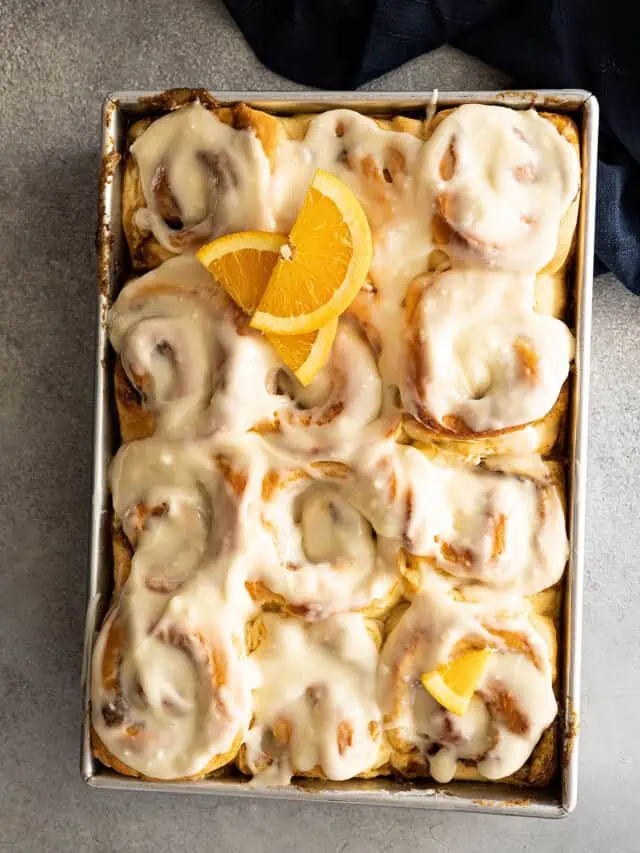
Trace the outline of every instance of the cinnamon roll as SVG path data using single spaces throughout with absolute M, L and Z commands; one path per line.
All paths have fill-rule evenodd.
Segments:
M 375 695 L 376 679 L 381 633 L 377 623 L 355 614 L 343 615 L 312 624 L 264 612 L 250 628 L 250 644 L 255 648 L 249 659 L 254 668 L 256 681 L 252 697 L 253 715 L 238 761 L 241 770 L 267 783 L 286 783 L 294 775 L 336 780 L 379 775 L 385 768 L 388 752 L 382 733 L 381 718 Z
M 437 114 L 432 124 L 428 143 L 424 149 L 424 178 L 434 200 L 435 213 L 432 222 L 432 239 L 458 264 L 473 266 L 483 265 L 520 273 L 553 272 L 562 267 L 570 250 L 577 218 L 580 177 L 578 135 L 574 123 L 566 116 L 467 103 L 455 109 Z
M 229 762 L 237 753 L 249 716 L 249 686 L 244 666 L 243 626 L 251 611 L 251 601 L 244 588 L 244 558 L 252 463 L 251 448 L 222 444 L 171 441 L 154 437 L 123 446 L 115 457 L 110 476 L 116 523 L 126 545 L 115 549 L 116 596 L 95 647 L 93 663 L 92 708 L 95 753 L 102 762 L 125 774 L 164 779 L 199 777 Z
M 260 533 L 265 542 L 256 549 L 258 554 L 246 585 L 253 598 L 261 604 L 279 608 L 312 621 L 340 612 L 361 611 L 370 617 L 383 613 L 399 598 L 398 548 L 378 536 L 366 518 L 350 500 L 349 488 L 350 472 L 343 464 L 315 463 L 307 469 L 271 468 L 265 473 L 261 486 Z
M 144 633 L 167 605 L 167 600 L 198 572 L 214 572 L 216 560 L 235 553 L 242 545 L 239 527 L 249 479 L 255 467 L 249 449 L 204 443 L 170 441 L 154 437 L 124 445 L 116 455 L 109 470 L 115 517 L 114 524 L 125 543 L 116 549 L 114 564 L 117 589 L 125 588 L 122 595 L 134 621 L 140 616 L 141 621 L 135 633 Z
M 435 575 L 445 578 L 448 585 L 467 598 L 487 598 L 499 592 L 530 596 L 555 585 L 562 577 L 568 556 L 568 545 L 564 507 L 563 471 L 558 462 L 543 461 L 540 457 L 491 456 L 478 466 L 461 465 L 438 455 L 429 467 L 432 495 L 440 497 L 440 511 L 430 519 L 434 534 L 431 542 L 421 541 L 418 555 L 409 552 L 401 567 L 410 591 L 414 593 L 427 585 Z
M 413 178 L 422 146 L 422 125 L 420 121 L 399 116 L 391 120 L 370 118 L 348 109 L 335 109 L 312 116 L 299 116 L 281 120 L 283 131 L 288 139 L 280 142 L 276 152 L 272 192 L 280 230 L 289 231 L 316 168 L 330 172 L 349 186 L 359 198 L 374 233 L 390 221 L 407 214 L 409 208 L 413 208 L 416 186 Z
M 256 424 L 255 429 L 266 437 L 271 444 L 288 452 L 330 458 L 336 449 L 340 449 L 343 456 L 364 441 L 370 432 L 393 432 L 398 424 L 396 419 L 380 421 L 382 405 L 382 385 L 374 355 L 367 341 L 354 324 L 345 320 L 340 323 L 329 361 L 306 388 L 284 367 L 273 370 L 267 381 L 269 389 L 278 399 L 274 416 Z
M 504 779 L 522 769 L 547 728 L 554 720 L 557 708 L 553 687 L 555 673 L 551 662 L 555 656 L 555 633 L 549 621 L 523 611 L 510 613 L 499 612 L 483 606 L 456 603 L 449 599 L 425 593 L 416 598 L 399 620 L 386 641 L 381 657 L 378 682 L 378 699 L 383 710 L 386 732 L 392 747 L 392 765 L 397 771 L 410 776 L 431 775 L 437 782 L 445 783 L 454 778 Z M 421 684 L 422 676 L 452 661 L 466 651 L 491 649 L 486 666 L 477 684 L 467 712 L 459 716 L 443 707 Z M 553 752 L 547 739 L 541 744 L 546 754 L 534 763 L 536 774 L 522 770 L 519 777 L 540 785 L 548 781 L 553 771 Z
M 169 261 L 125 286 L 110 312 L 109 325 L 111 343 L 119 356 L 115 387 L 118 412 L 123 440 L 131 440 L 155 433 L 172 437 L 183 437 L 209 435 L 221 430 L 245 432 L 275 411 L 279 399 L 267 390 L 267 378 L 281 363 L 274 350 L 262 336 L 247 329 L 245 319 L 195 258 L 184 256 Z
M 549 414 L 557 403 L 568 373 L 574 352 L 574 338 L 561 320 L 535 312 L 535 283 L 533 278 L 489 272 L 451 270 L 440 274 L 416 279 L 407 298 L 407 363 L 406 380 L 402 391 L 405 408 L 422 427 L 417 434 L 427 437 L 434 434 L 455 439 L 467 439 L 504 433 L 531 424 L 536 424 L 539 441 L 549 441 L 548 432 L 557 417 Z
M 562 576 L 568 555 L 562 468 L 558 463 L 544 461 L 538 456 L 490 456 L 480 465 L 465 464 L 458 456 L 445 454 L 433 445 L 421 449 L 389 442 L 375 444 L 360 455 L 348 488 L 349 498 L 384 540 L 403 550 L 396 564 L 405 578 L 409 596 L 436 578 L 444 578 L 446 585 L 467 598 L 487 597 L 498 592 L 530 596 L 554 585 Z
M 194 258 L 185 256 L 171 260 L 126 285 L 110 312 L 110 339 L 119 357 L 115 379 L 116 400 L 123 440 L 128 441 L 154 434 L 177 438 L 200 437 L 219 433 L 238 434 L 253 430 L 265 436 L 271 444 L 289 452 L 317 455 L 361 439 L 362 431 L 377 421 L 382 405 L 382 385 L 375 360 L 369 345 L 353 323 L 341 322 L 329 361 L 309 386 L 302 386 L 262 335 L 248 328 L 246 319 Z M 398 426 L 397 417 L 382 428 L 392 430 Z
M 133 125 L 123 184 L 123 226 L 135 267 L 150 268 L 183 251 L 194 251 L 210 239 L 235 231 L 255 229 L 274 230 L 274 222 L 269 193 L 271 174 L 268 152 L 274 143 L 270 137 L 277 120 L 263 113 L 257 121 L 255 112 L 245 108 L 209 108 L 196 101 L 154 120 L 146 120 Z
M 230 762 L 235 756 L 244 736 L 250 711 L 249 688 L 241 641 L 237 639 L 236 627 L 222 616 L 222 605 L 212 587 L 202 586 L 195 595 L 172 598 L 172 605 L 138 642 L 133 642 L 128 621 L 118 606 L 113 609 L 103 625 L 94 650 L 92 685 L 93 750 L 101 762 L 124 774 L 153 779 L 199 778 Z M 216 613 L 215 623 L 207 615 L 212 612 Z

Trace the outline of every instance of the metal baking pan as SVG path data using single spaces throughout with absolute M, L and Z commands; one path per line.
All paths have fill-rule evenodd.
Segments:
M 559 745 L 558 771 L 551 785 L 541 788 L 523 788 L 501 783 L 462 782 L 439 785 L 431 780 L 403 781 L 385 778 L 337 783 L 303 779 L 285 787 L 259 788 L 238 775 L 192 782 L 150 782 L 124 777 L 107 768 L 93 757 L 90 744 L 90 674 L 93 643 L 109 604 L 112 586 L 111 514 L 107 472 L 117 436 L 114 413 L 112 379 L 113 356 L 108 343 L 105 315 L 128 271 L 127 251 L 121 227 L 122 160 L 128 124 L 141 117 L 160 114 L 168 103 L 167 93 L 118 91 L 105 99 L 102 116 L 101 169 L 97 242 L 99 274 L 95 391 L 94 462 L 90 554 L 82 684 L 84 697 L 81 772 L 84 780 L 93 787 L 292 799 L 384 805 L 560 818 L 573 810 L 577 800 L 583 562 L 587 445 L 587 429 L 597 153 L 598 102 L 589 92 L 578 90 L 438 93 L 437 107 L 451 107 L 470 102 L 525 108 L 533 106 L 571 114 L 580 129 L 583 176 L 575 263 L 570 268 L 571 317 L 577 341 L 568 447 L 570 557 L 565 576 L 565 604 L 560 646 Z M 282 115 L 344 107 L 371 114 L 397 113 L 423 115 L 435 99 L 434 93 L 264 93 L 230 92 L 217 94 L 200 90 L 188 94 L 215 98 L 222 104 L 240 101 Z M 173 92 L 170 98 L 185 98 L 186 92 Z

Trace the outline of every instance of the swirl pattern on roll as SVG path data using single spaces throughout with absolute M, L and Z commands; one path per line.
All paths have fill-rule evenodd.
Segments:
M 111 483 L 116 515 L 131 546 L 131 554 L 112 613 L 103 626 L 93 655 L 93 726 L 99 741 L 100 756 L 107 764 L 150 778 L 197 777 L 232 759 L 239 746 L 247 723 L 249 682 L 244 664 L 243 622 L 252 607 L 243 585 L 240 560 L 250 465 L 246 453 L 227 445 L 212 446 L 151 438 L 121 447 L 111 467 Z
M 525 610 L 508 614 L 476 605 L 456 603 L 448 599 L 426 593 L 416 599 L 400 619 L 384 645 L 379 673 L 378 694 L 392 748 L 392 762 L 399 771 L 410 774 L 427 770 L 437 782 L 449 782 L 463 763 L 472 763 L 484 777 L 491 779 L 505 778 L 522 766 L 556 713 L 551 658 L 555 651 L 532 625 Z M 458 716 L 440 705 L 420 682 L 422 676 L 471 649 L 492 649 L 492 654 L 473 695 L 469 709 L 463 716 Z M 554 634 L 551 628 L 547 633 L 548 643 L 554 642 Z M 549 627 L 546 623 L 540 623 L 541 630 Z
M 260 524 L 264 545 L 250 575 L 249 590 L 258 601 L 281 605 L 287 611 L 313 621 L 338 613 L 357 610 L 372 615 L 387 611 L 400 594 L 397 564 L 400 554 L 396 544 L 379 536 L 361 511 L 350 500 L 350 472 L 345 466 L 328 463 L 318 463 L 307 469 L 269 469 L 263 478 L 261 492 Z
M 382 388 L 377 366 L 371 349 L 354 322 L 341 322 L 329 361 L 307 388 L 302 386 L 280 359 L 273 347 L 258 333 L 248 328 L 246 320 L 194 258 L 184 256 L 170 260 L 143 276 L 128 283 L 110 312 L 110 336 L 129 381 L 139 396 L 138 407 L 153 414 L 153 434 L 179 438 L 197 438 L 220 433 L 241 433 L 255 430 L 287 452 L 330 456 L 334 450 L 360 439 L 362 430 L 376 421 L 382 409 Z M 125 403 L 119 400 L 123 420 L 130 416 Z
M 551 117 L 542 116 L 534 110 L 516 111 L 504 107 L 466 104 L 453 111 L 438 124 L 424 150 L 426 179 L 435 199 L 435 242 L 441 244 L 457 261 L 472 266 L 484 264 L 508 271 L 536 273 L 552 260 L 557 247 L 561 219 L 578 193 L 580 181 L 579 163 L 572 145 L 555 126 Z
M 409 584 L 409 591 L 413 593 L 436 574 L 467 597 L 498 594 L 529 595 L 537 593 L 555 584 L 562 575 L 569 553 L 563 504 L 562 471 L 558 463 L 546 462 L 535 456 L 492 456 L 479 465 L 465 463 L 454 455 L 447 455 L 432 447 L 422 450 L 389 442 L 375 445 L 361 457 L 352 480 L 350 499 L 362 512 L 376 531 L 405 552 L 407 558 L 397 563 Z
M 408 363 L 403 397 L 407 410 L 423 425 L 435 431 L 461 437 L 498 433 L 537 421 L 549 413 L 557 399 L 568 374 L 574 351 L 574 338 L 562 320 L 535 312 L 534 279 L 503 274 L 453 270 L 414 281 L 407 302 Z
M 206 270 L 193 257 L 185 256 L 170 260 L 158 268 L 128 283 L 116 301 L 110 313 L 110 339 L 120 358 L 129 380 L 140 396 L 140 405 L 155 414 L 155 434 L 186 438 L 207 435 L 220 431 L 246 431 L 276 406 L 276 399 L 267 389 L 267 375 L 281 363 L 272 348 L 257 333 L 242 334 L 246 322 L 221 290 L 212 281 Z
M 385 424 L 375 424 L 382 413 L 383 394 L 380 376 L 371 348 L 354 323 L 341 321 L 329 360 L 308 386 L 303 387 L 284 366 L 271 372 L 267 379 L 268 388 L 276 395 L 277 401 L 273 416 L 257 424 L 255 428 L 280 449 L 293 454 L 330 457 L 337 451 L 343 457 L 353 451 L 370 433 L 373 439 L 378 427 L 382 432 L 389 427 Z
M 214 113 L 196 102 L 153 122 L 131 147 L 131 155 L 135 158 L 146 205 L 135 213 L 136 224 L 141 230 L 151 232 L 163 247 L 173 253 L 195 248 L 218 236 L 244 229 L 272 229 L 273 221 L 268 205 L 270 169 L 268 160 L 257 136 L 249 130 L 238 130 L 223 121 Z
M 94 652 L 92 696 L 92 719 L 99 757 L 107 764 L 128 775 L 142 775 L 147 778 L 167 779 L 199 777 L 229 762 L 238 750 L 247 724 L 250 709 L 248 681 L 242 658 L 242 644 L 230 619 L 225 622 L 220 601 L 208 585 L 197 591 L 200 613 L 194 614 L 193 593 L 188 604 L 185 596 L 175 596 L 161 617 L 136 644 L 131 639 L 128 622 L 118 606 L 103 624 Z M 218 615 L 214 624 L 207 615 L 213 611 Z

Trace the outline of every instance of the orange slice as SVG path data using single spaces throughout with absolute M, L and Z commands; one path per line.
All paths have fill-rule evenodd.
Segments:
M 284 245 L 250 326 L 271 334 L 298 335 L 314 331 L 336 318 L 350 305 L 366 278 L 372 259 L 371 234 L 366 216 L 354 193 L 335 176 L 317 169 L 290 234 L 288 245 Z
M 270 232 L 251 231 L 234 233 L 217 239 L 205 245 L 197 252 L 196 256 L 237 305 L 247 314 L 252 314 L 256 309 L 279 257 L 280 249 L 288 243 L 288 237 Z
M 266 288 L 273 270 L 280 256 L 280 248 L 288 243 L 288 237 L 274 233 L 257 231 L 231 234 L 215 240 L 204 246 L 197 253 L 197 258 L 209 271 L 214 278 L 241 309 L 249 315 L 254 312 Z M 308 384 L 328 360 L 337 330 L 337 322 L 335 318 L 320 329 L 305 335 L 266 335 L 280 357 L 304 386 Z
M 486 648 L 481 650 L 471 650 L 432 671 L 421 676 L 422 684 L 438 703 L 448 710 L 457 715 L 464 715 L 468 709 L 473 694 L 492 654 L 492 649 Z
M 303 335 L 266 335 L 283 361 L 293 372 L 302 385 L 308 385 L 328 360 L 338 327 L 338 319 L 333 319 L 319 330 Z

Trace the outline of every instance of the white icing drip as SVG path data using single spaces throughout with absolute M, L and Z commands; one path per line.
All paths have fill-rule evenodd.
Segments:
M 453 778 L 459 759 L 476 760 L 479 772 L 489 779 L 502 778 L 516 771 L 527 759 L 545 728 L 551 723 L 556 713 L 549 653 L 544 641 L 531 625 L 525 611 L 501 615 L 484 605 L 457 604 L 444 597 L 425 594 L 415 600 L 388 638 L 382 653 L 378 681 L 378 699 L 384 713 L 389 715 L 388 727 L 408 743 L 417 747 L 429 763 L 431 773 L 437 782 L 445 783 Z M 457 643 L 466 638 L 494 649 L 478 684 L 468 711 L 461 717 L 446 710 L 421 686 L 420 677 L 450 660 Z M 498 631 L 511 632 L 521 638 L 530 650 L 530 656 L 501 636 Z
M 381 741 L 381 716 L 375 697 L 375 677 L 378 660 L 377 647 L 364 619 L 356 614 L 336 616 L 323 622 L 311 624 L 270 614 L 262 614 L 266 636 L 250 660 L 256 668 L 258 684 L 253 693 L 254 720 L 246 739 L 248 763 L 261 780 L 274 780 L 274 764 L 282 767 L 279 781 L 287 781 L 294 770 L 303 773 L 319 768 L 327 778 L 335 780 L 348 779 L 383 762 L 385 754 Z M 274 727 L 276 736 L 284 729 L 289 737 L 274 738 Z
M 387 396 L 393 398 L 394 389 L 402 387 L 406 366 L 406 336 L 403 307 L 408 283 L 428 268 L 431 246 L 426 235 L 426 225 L 422 218 L 405 217 L 399 223 L 393 222 L 379 233 L 375 243 L 371 274 L 375 290 L 373 294 L 362 292 L 350 310 L 361 322 L 372 338 L 379 351 L 378 363 Z
M 446 428 L 445 417 L 452 416 L 462 420 L 471 433 L 491 432 L 523 425 L 543 417 L 553 406 L 567 376 L 574 353 L 575 341 L 565 324 L 555 318 L 536 313 L 534 309 L 534 279 L 487 272 L 461 272 L 453 270 L 414 285 L 424 287 L 410 318 L 409 358 L 414 362 L 403 391 L 407 410 L 428 425 L 430 420 Z
M 425 135 L 427 135 L 436 112 L 439 93 L 438 89 L 434 89 L 426 111 L 425 122 Z
M 198 102 L 157 119 L 131 146 L 131 152 L 135 158 L 147 207 L 136 211 L 136 224 L 143 230 L 150 231 L 165 248 L 177 253 L 186 248 L 195 248 L 208 240 L 234 231 L 256 229 L 273 230 L 274 222 L 269 203 L 270 166 L 261 145 L 251 130 L 237 130 L 222 122 Z M 179 220 L 176 230 L 168 225 L 159 193 L 170 198 L 169 202 Z
M 475 265 L 479 260 L 505 270 L 536 273 L 552 259 L 556 249 L 560 219 L 579 189 L 580 169 L 575 150 L 553 125 L 534 110 L 518 111 L 502 107 L 469 104 L 457 108 L 439 124 L 423 151 L 425 180 L 436 200 L 436 209 L 459 237 L 447 243 L 447 251 L 458 261 Z M 452 175 L 442 168 L 442 162 L 449 151 L 452 155 Z

